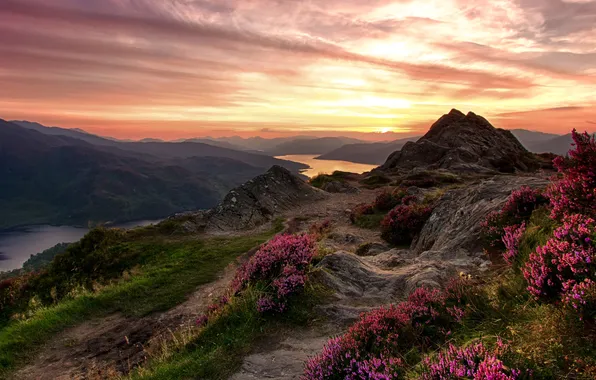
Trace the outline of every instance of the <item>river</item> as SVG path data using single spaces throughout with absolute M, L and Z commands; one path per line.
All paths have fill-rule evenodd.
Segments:
M 359 174 L 370 171 L 379 166 L 377 165 L 363 164 L 337 160 L 318 160 L 314 158 L 319 155 L 288 155 L 284 156 L 279 156 L 275 158 L 303 163 L 311 167 L 301 172 L 310 178 L 322 173 L 329 174 L 336 170 L 350 172 Z
M 15 230 L 0 232 L 0 271 L 5 271 L 20 268 L 25 261 L 29 259 L 31 255 L 41 252 L 59 243 L 66 242 L 75 242 L 82 238 L 90 229 L 76 227 L 62 226 L 38 225 L 34 226 L 23 227 Z M 139 226 L 145 226 L 159 222 L 161 220 L 143 220 L 126 223 L 116 225 L 115 227 L 126 228 L 131 228 Z

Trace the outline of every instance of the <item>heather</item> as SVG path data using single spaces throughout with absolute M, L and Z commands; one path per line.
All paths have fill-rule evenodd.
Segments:
M 232 294 L 237 295 L 251 285 L 263 290 L 262 295 L 257 301 L 257 309 L 261 312 L 281 312 L 285 310 L 289 298 L 301 292 L 305 285 L 307 278 L 307 270 L 316 252 L 313 238 L 308 235 L 279 235 L 261 247 L 253 257 L 239 268 L 231 285 Z
M 402 353 L 415 349 L 424 350 L 432 347 L 450 335 L 452 328 L 460 322 L 464 316 L 460 305 L 462 301 L 455 285 L 452 291 L 443 291 L 436 289 L 418 288 L 403 302 L 396 305 L 383 306 L 370 312 L 363 314 L 357 322 L 349 328 L 345 334 L 330 340 L 319 355 L 312 358 L 305 366 L 304 379 L 375 379 L 400 378 L 405 372 L 405 363 Z
M 548 198 L 545 197 L 540 190 L 535 189 L 525 186 L 517 190 L 512 192 L 510 196 L 504 205 L 500 210 L 491 212 L 481 224 L 482 231 L 487 242 L 492 246 L 499 248 L 503 248 L 502 236 L 504 235 L 506 227 L 519 226 L 530 218 L 534 210 L 544 205 L 548 204 Z
M 451 344 L 445 352 L 441 352 L 436 358 L 428 358 L 424 360 L 423 369 L 421 380 L 466 379 L 518 380 L 521 371 L 517 369 L 512 369 L 503 362 L 500 357 L 507 350 L 507 346 L 499 339 L 496 346 L 493 350 L 488 348 L 481 342 L 464 347 L 458 347 Z
M 410 203 L 397 206 L 388 213 L 381 223 L 381 235 L 383 239 L 392 244 L 397 245 L 409 244 L 419 233 L 432 212 L 432 208 L 428 206 L 415 203 Z
M 570 151 L 567 158 L 561 157 L 555 158 L 554 163 L 562 178 L 552 183 L 548 190 L 548 195 L 551 199 L 552 211 L 552 217 L 559 218 L 567 214 L 581 214 L 593 217 L 596 217 L 596 142 L 595 137 L 585 132 L 582 135 L 573 129 L 572 135 L 574 142 L 575 148 Z

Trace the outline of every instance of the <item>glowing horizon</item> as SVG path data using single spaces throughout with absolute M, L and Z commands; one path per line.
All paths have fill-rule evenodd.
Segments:
M 596 130 L 596 0 L 501 0 L 488 2 L 477 0 L 328 0 L 324 2 L 268 0 L 202 0 L 165 2 L 157 0 L 52 0 L 5 0 L 0 3 L 0 118 L 32 121 L 121 138 L 153 137 L 167 139 L 228 135 L 277 137 L 296 133 L 323 136 L 342 135 L 378 140 L 423 134 L 435 119 L 454 108 L 483 115 L 497 127 L 526 129 L 563 134 L 573 129 Z

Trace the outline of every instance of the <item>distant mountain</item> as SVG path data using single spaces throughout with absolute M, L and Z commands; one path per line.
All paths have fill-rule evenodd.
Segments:
M 212 207 L 232 188 L 264 172 L 274 164 L 281 164 L 295 171 L 305 166 L 260 155 L 220 148 L 205 144 L 191 143 L 128 143 L 114 142 L 110 145 L 95 144 L 72 137 L 59 134 L 44 134 L 31 128 L 26 128 L 0 119 L 0 209 L 2 213 L 0 228 L 7 228 L 27 224 L 44 224 L 85 225 L 88 221 L 101 222 L 116 222 L 164 217 L 179 211 Z
M 153 138 L 145 138 L 138 141 L 141 142 L 146 143 L 149 142 L 164 142 L 164 140 Z
M 354 143 L 365 143 L 361 140 L 342 137 L 324 137 L 323 138 L 297 139 L 284 142 L 277 145 L 266 150 L 266 152 L 274 156 L 293 155 L 314 155 L 323 154 L 332 151 L 341 147 L 344 145 Z
M 78 139 L 96 145 L 97 149 L 112 153 L 145 159 L 149 161 L 164 159 L 199 157 L 221 157 L 240 161 L 250 165 L 267 169 L 274 165 L 280 165 L 295 173 L 308 167 L 300 163 L 284 160 L 279 160 L 261 153 L 251 152 L 224 147 L 210 143 L 189 141 L 177 142 L 165 142 L 153 139 L 147 139 L 141 142 L 133 142 L 109 139 L 77 130 L 55 127 L 47 127 L 42 124 L 24 121 L 18 121 L 14 124 L 52 136 L 64 136 Z
M 309 136 L 296 136 L 280 138 L 274 138 L 270 139 L 264 138 L 258 136 L 249 138 L 244 138 L 237 136 L 230 136 L 232 137 L 209 138 L 211 140 L 219 142 L 225 142 L 230 143 L 236 146 L 242 147 L 246 150 L 267 152 L 279 145 L 288 142 L 302 140 L 310 140 L 315 139 L 315 137 Z
M 319 156 L 315 158 L 323 160 L 338 160 L 368 164 L 375 164 L 379 165 L 385 162 L 389 155 L 394 152 L 401 149 L 408 141 L 414 141 L 418 140 L 420 136 L 419 136 L 396 140 L 391 142 L 365 143 L 350 144 L 344 145 L 339 148 Z
M 540 141 L 532 143 L 527 146 L 528 150 L 537 153 L 552 153 L 560 155 L 566 155 L 572 147 L 573 141 L 571 134 L 567 134 L 562 136 L 558 136 L 544 141 Z
M 515 129 L 509 131 L 528 149 L 533 145 L 542 143 L 553 139 L 562 136 L 555 134 L 547 133 L 522 129 Z

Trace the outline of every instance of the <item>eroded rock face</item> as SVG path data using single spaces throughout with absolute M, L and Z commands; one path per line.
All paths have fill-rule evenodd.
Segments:
M 457 110 L 453 110 L 448 114 L 443 116 L 432 125 L 428 133 L 416 142 L 409 142 L 399 151 L 393 153 L 380 168 L 384 170 L 397 169 L 407 170 L 423 167 L 427 169 L 446 169 L 462 172 L 504 172 L 508 173 L 533 171 L 540 167 L 538 160 L 522 146 L 510 131 L 494 128 L 486 119 L 471 112 L 466 115 Z
M 480 225 L 489 213 L 502 207 L 513 190 L 525 185 L 537 188 L 544 187 L 549 183 L 545 179 L 530 177 L 496 176 L 475 185 L 449 191 L 441 198 L 422 230 L 418 238 L 412 245 L 411 249 L 417 254 L 432 252 L 440 260 L 455 259 L 458 255 L 469 256 L 477 256 L 482 254 L 482 244 L 480 236 Z
M 311 186 L 281 166 L 274 166 L 266 173 L 256 177 L 237 188 L 231 190 L 221 203 L 215 208 L 211 210 L 205 228 L 206 232 L 230 231 L 250 229 L 270 221 L 280 212 L 292 208 L 305 202 L 310 202 L 326 198 L 326 194 L 322 191 Z

